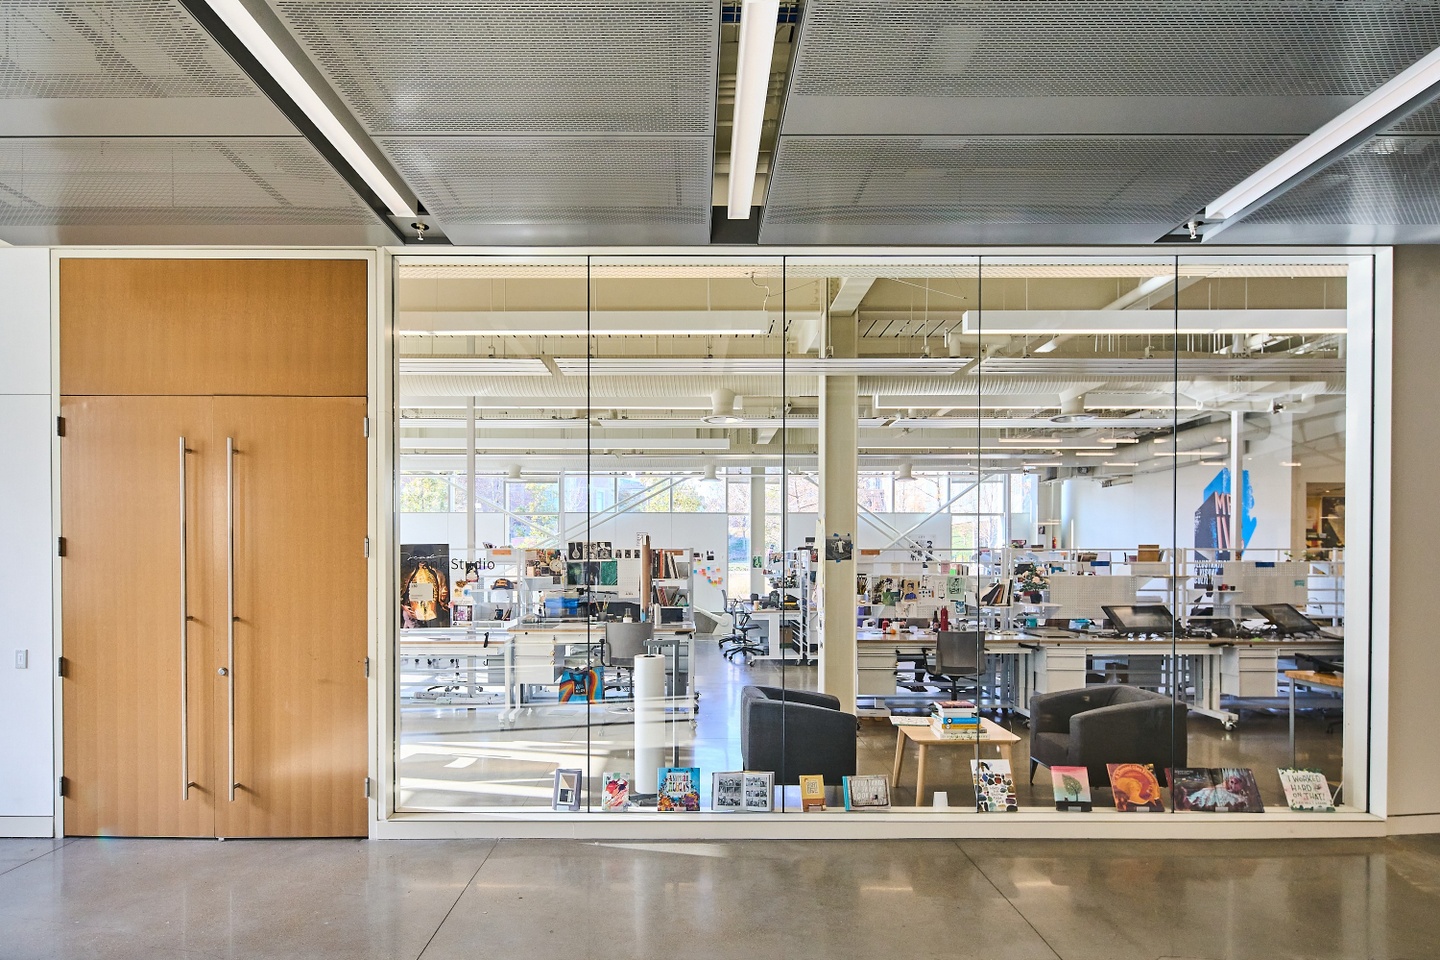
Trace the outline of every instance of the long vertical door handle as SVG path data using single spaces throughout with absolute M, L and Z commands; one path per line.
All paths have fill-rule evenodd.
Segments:
M 235 724 L 235 586 L 234 449 L 234 439 L 227 437 L 226 448 L 226 520 L 227 524 L 226 545 L 227 580 L 227 618 L 228 746 L 228 798 L 231 803 L 235 800 L 236 778 Z
M 188 525 L 187 498 L 187 439 L 182 435 L 179 439 L 179 570 L 180 616 L 179 620 L 180 712 L 182 801 L 188 800 L 189 789 L 192 785 L 188 771 Z

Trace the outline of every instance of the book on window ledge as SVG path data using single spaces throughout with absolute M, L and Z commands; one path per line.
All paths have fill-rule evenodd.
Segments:
M 1165 812 L 1161 789 L 1152 764 L 1121 763 L 1107 765 L 1111 788 L 1116 810 L 1120 812 Z
M 1278 772 L 1289 808 L 1293 811 L 1302 812 L 1336 812 L 1335 798 L 1324 775 L 1320 770 L 1301 768 L 1279 768 Z
M 696 811 L 700 810 L 699 789 L 699 769 L 694 767 L 661 767 L 658 772 L 659 791 L 657 801 L 657 811 Z
M 1001 759 L 989 760 L 970 759 L 972 778 L 976 794 L 976 808 L 978 812 L 1018 812 L 1018 798 L 1009 761 Z
M 1052 784 L 1056 810 L 1067 812 L 1092 812 L 1093 804 L 1088 775 L 1088 768 L 1083 766 L 1055 766 L 1051 768 Z
M 1253 770 L 1245 768 L 1167 768 L 1167 778 L 1170 783 L 1172 806 L 1175 811 L 1226 813 L 1260 813 L 1265 811 Z
M 629 808 L 629 794 L 630 774 L 622 772 L 605 772 L 603 776 L 603 787 L 601 805 L 603 811 L 623 811 Z

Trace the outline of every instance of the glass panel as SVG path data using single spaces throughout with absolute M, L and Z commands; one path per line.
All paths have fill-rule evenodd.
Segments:
M 759 498 L 752 497 L 751 480 L 780 465 L 779 442 L 771 440 L 781 415 L 778 369 L 785 292 L 778 261 L 696 257 L 594 258 L 591 263 L 590 414 L 589 471 L 617 473 L 614 515 L 593 518 L 585 538 L 641 550 L 643 578 L 618 584 L 618 603 L 638 602 L 644 630 L 652 635 L 644 657 L 614 659 L 613 646 L 600 646 L 607 694 L 589 709 L 591 737 L 587 748 L 592 796 L 603 796 L 606 773 L 627 775 L 636 811 L 668 805 L 664 768 L 699 772 L 694 799 L 710 810 L 714 773 L 740 770 L 739 727 L 741 686 L 772 681 L 748 635 L 729 640 L 749 615 L 735 604 L 762 590 L 751 536 L 766 533 L 749 508 L 780 496 L 779 476 Z M 628 624 L 594 624 L 598 639 Z M 657 666 L 656 686 L 648 686 L 649 668 Z
M 915 796 L 915 748 L 901 726 L 877 722 L 853 731 L 857 775 L 892 777 L 897 738 L 910 745 L 891 801 L 942 816 L 972 815 L 980 801 L 972 774 L 999 774 L 994 740 L 1014 738 L 1011 788 L 1020 807 L 1055 808 L 1050 767 L 1029 783 L 1026 754 L 1052 763 L 1036 733 L 1072 734 L 1031 697 L 1095 687 L 1096 696 L 1161 697 L 1160 735 L 1112 762 L 1183 768 L 1184 797 L 1246 796 L 1252 778 L 1265 804 L 1282 806 L 1280 767 L 1313 767 L 1332 785 L 1350 776 L 1333 723 L 1356 725 L 1332 672 L 1345 656 L 1346 337 L 1372 329 L 1368 271 L 1341 257 L 1204 257 L 791 258 L 787 261 L 673 257 L 584 259 L 400 258 L 397 273 L 398 738 L 394 761 L 400 810 L 468 810 L 603 806 L 608 773 L 624 779 L 639 810 L 657 806 L 661 767 L 698 768 L 701 805 L 712 806 L 712 774 L 753 766 L 776 772 L 779 810 L 800 810 L 797 778 L 823 754 L 743 756 L 738 733 L 747 685 L 834 694 L 843 714 L 925 718 L 935 700 L 973 700 L 991 737 L 929 750 L 926 794 Z M 640 694 L 634 657 L 615 652 L 629 626 L 652 630 L 660 686 Z M 936 619 L 953 633 L 984 634 L 984 655 L 964 674 L 942 664 Z M 1095 806 L 1114 806 L 1107 766 L 1086 770 Z M 841 803 L 839 775 L 828 770 L 829 804 Z M 1296 741 L 1289 741 L 1289 691 L 1296 691 Z M 782 710 L 771 735 L 792 746 Z M 1148 781 L 1130 769 L 1123 783 L 1142 793 Z
M 1192 718 L 1190 766 L 1219 766 L 1222 790 L 1243 795 L 1257 787 L 1266 805 L 1285 807 L 1280 769 L 1317 769 L 1331 786 L 1345 779 L 1344 739 L 1333 730 L 1364 719 L 1346 714 L 1343 681 L 1345 650 L 1346 341 L 1352 327 L 1369 331 L 1368 276 L 1353 278 L 1347 259 L 1215 257 L 1180 260 L 1179 324 L 1190 370 L 1182 372 L 1182 399 L 1202 400 L 1208 413 L 1201 425 L 1181 433 L 1177 515 L 1183 545 L 1191 547 L 1192 568 L 1185 584 L 1190 632 L 1213 628 L 1234 638 L 1217 690 L 1204 704 L 1238 725 L 1241 735 L 1225 737 L 1220 751 L 1193 749 L 1217 736 L 1215 720 Z M 1211 797 L 1193 785 L 1179 794 L 1177 806 L 1203 804 Z M 1294 689 L 1295 733 L 1291 741 L 1289 692 Z
M 396 799 L 399 810 L 456 811 L 526 807 L 549 810 L 555 800 L 556 768 L 576 766 L 588 738 L 582 709 L 578 725 L 561 721 L 559 698 L 568 657 L 556 657 L 557 646 L 519 628 L 544 610 L 566 568 L 549 562 L 562 547 L 559 476 L 583 454 L 586 400 L 584 380 L 554 376 L 534 351 L 537 333 L 554 362 L 584 355 L 586 285 L 584 260 L 515 261 L 501 258 L 399 258 L 395 269 L 398 437 L 401 474 L 425 472 L 443 480 L 448 513 L 424 515 L 401 512 L 398 518 L 401 621 L 397 624 L 397 690 Z M 567 495 L 587 496 L 567 481 Z M 556 328 L 542 331 L 536 316 Z
M 400 511 L 407 513 L 446 513 L 449 508 L 449 479 L 443 476 L 406 476 L 401 479 L 400 490 Z

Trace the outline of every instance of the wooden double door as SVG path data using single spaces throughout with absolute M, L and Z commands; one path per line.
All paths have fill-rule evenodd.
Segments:
M 366 449 L 363 398 L 207 396 L 91 396 L 64 397 L 61 449 L 62 581 L 65 832 L 72 835 L 270 837 L 363 835 L 366 831 Z

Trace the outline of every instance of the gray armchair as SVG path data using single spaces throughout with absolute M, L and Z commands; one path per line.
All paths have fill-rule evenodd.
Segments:
M 1032 783 L 1037 765 L 1087 766 L 1092 784 L 1108 784 L 1107 763 L 1139 762 L 1152 764 L 1161 778 L 1165 767 L 1184 767 L 1187 762 L 1187 705 L 1173 702 L 1171 697 L 1128 685 L 1112 684 L 1031 696 L 1030 708 L 1030 776 Z
M 842 777 L 856 775 L 857 720 L 855 716 L 841 711 L 838 698 L 813 691 L 788 690 L 769 686 L 747 685 L 741 691 L 740 741 L 743 767 L 748 770 L 775 771 L 777 785 L 798 785 L 800 774 L 821 774 L 828 785 L 839 785 Z

